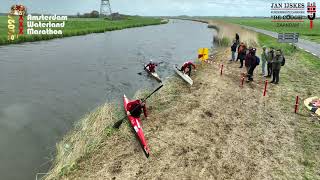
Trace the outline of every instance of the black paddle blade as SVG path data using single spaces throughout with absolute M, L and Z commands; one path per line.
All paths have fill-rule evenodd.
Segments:
M 150 155 L 150 154 L 145 152 L 144 150 L 145 157 L 146 156 L 148 159 Z
M 118 129 L 119 129 L 123 122 L 125 118 L 122 119 L 116 122 L 113 126 L 113 128 Z
M 136 74 L 142 75 L 142 72 L 140 72 Z

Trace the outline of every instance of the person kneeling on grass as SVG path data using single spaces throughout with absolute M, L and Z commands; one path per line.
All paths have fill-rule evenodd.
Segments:
M 143 110 L 143 112 L 146 119 L 147 117 L 147 113 L 146 104 L 144 103 L 140 100 L 133 100 L 135 101 L 130 101 L 127 105 L 127 111 L 128 109 L 127 114 L 128 116 L 132 116 L 136 118 L 140 118 L 140 116 Z
M 195 70 L 196 68 L 195 64 L 194 64 L 190 61 L 187 62 L 185 62 L 181 68 L 181 69 L 179 70 L 184 72 L 184 74 L 188 74 L 189 78 L 191 76 L 192 66 Z
M 279 50 L 276 50 L 275 55 L 272 61 L 272 79 L 273 79 L 270 83 L 278 84 L 279 82 L 279 76 L 281 67 L 284 60 L 284 55 L 283 57 L 281 49 L 277 49 Z

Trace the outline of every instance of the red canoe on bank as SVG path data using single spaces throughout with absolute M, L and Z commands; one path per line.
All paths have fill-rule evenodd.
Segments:
M 136 118 L 131 116 L 128 116 L 129 121 L 135 132 L 139 140 L 140 144 L 142 147 L 147 158 L 149 157 L 150 152 L 145 139 L 143 131 L 141 126 L 141 122 L 140 118 Z M 129 99 L 128 99 L 125 94 L 123 97 L 124 107 L 124 108 L 127 113 L 127 104 L 129 103 Z

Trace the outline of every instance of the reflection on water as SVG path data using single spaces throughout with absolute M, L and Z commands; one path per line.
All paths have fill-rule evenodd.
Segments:
M 174 73 L 171 69 L 172 64 L 180 63 L 197 57 L 197 48 L 202 47 L 211 47 L 212 31 L 204 24 L 194 22 L 174 20 L 175 22 L 164 25 L 143 27 L 90 35 L 17 45 L 4 46 L 0 48 L 0 155 L 0 169 L 1 179 L 34 179 L 37 172 L 46 172 L 50 164 L 46 163 L 51 158 L 55 148 L 55 143 L 72 127 L 73 123 L 85 114 L 106 101 L 119 101 L 124 92 L 131 97 L 137 89 L 158 86 L 157 82 L 144 74 L 140 75 L 138 73 L 143 71 L 142 64 L 150 59 L 164 62 L 158 69 L 161 77 L 167 77 Z

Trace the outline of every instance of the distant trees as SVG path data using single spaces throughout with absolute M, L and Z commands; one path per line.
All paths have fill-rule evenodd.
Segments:
M 82 18 L 98 18 L 99 16 L 99 12 L 95 10 L 94 10 L 89 13 L 84 13 L 82 16 L 78 11 L 77 16 L 77 17 Z
M 128 15 L 124 15 L 117 12 L 115 13 L 110 14 L 112 15 L 100 15 L 100 13 L 98 11 L 94 10 L 89 13 L 80 14 L 79 12 L 73 17 L 84 18 L 97 18 L 102 17 L 107 20 L 121 20 L 129 18 L 126 16 Z
M 99 12 L 95 10 L 91 12 L 90 15 L 91 17 L 95 18 L 99 17 Z

